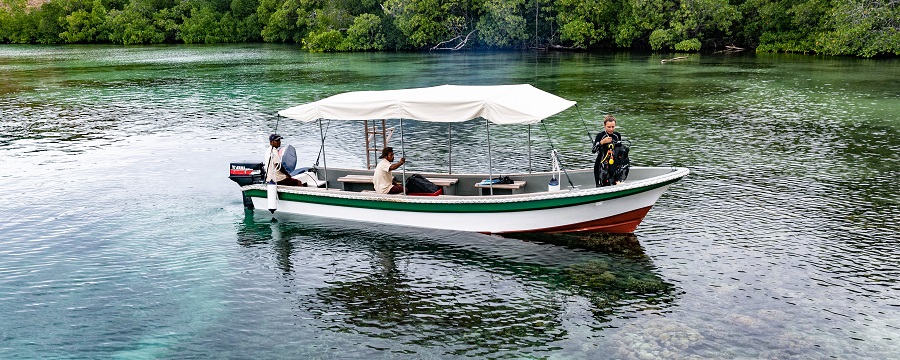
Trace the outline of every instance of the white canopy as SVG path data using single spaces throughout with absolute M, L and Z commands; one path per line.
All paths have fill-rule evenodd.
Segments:
M 445 85 L 432 87 L 381 91 L 363 91 L 343 93 L 314 102 L 282 110 L 278 114 L 285 117 L 302 121 L 314 121 L 320 119 L 343 120 L 404 119 L 434 122 L 462 122 L 481 117 L 497 124 L 528 124 L 535 123 L 560 112 L 572 106 L 576 103 L 543 91 L 527 84 L 518 85 L 472 86 Z

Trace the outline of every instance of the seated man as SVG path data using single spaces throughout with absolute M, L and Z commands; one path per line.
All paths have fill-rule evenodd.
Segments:
M 266 183 L 273 179 L 278 185 L 297 186 L 306 186 L 298 180 L 291 177 L 287 170 L 283 168 L 281 155 L 279 152 L 282 137 L 277 134 L 271 134 L 269 138 L 270 146 L 265 157 Z
M 379 158 L 381 159 L 374 170 L 373 183 L 376 192 L 383 194 L 397 194 L 405 192 L 402 184 L 394 184 L 392 171 L 399 167 L 405 163 L 405 158 L 401 158 L 399 162 L 392 164 L 394 157 L 394 153 L 392 147 L 384 147 L 381 155 Z

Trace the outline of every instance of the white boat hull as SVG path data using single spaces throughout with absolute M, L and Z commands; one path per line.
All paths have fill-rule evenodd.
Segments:
M 564 232 L 597 231 L 630 233 L 663 193 L 668 189 L 668 185 L 638 195 L 567 207 L 526 211 L 491 213 L 443 213 L 403 211 L 358 208 L 280 200 L 277 207 L 279 212 L 347 220 L 437 229 L 489 233 L 538 232 Z M 254 206 L 264 209 L 267 205 L 265 198 L 253 198 Z M 615 217 L 631 213 L 635 214 L 616 221 Z M 617 231 L 623 225 L 625 229 Z
M 436 229 L 490 233 L 543 232 L 596 232 L 631 233 L 663 193 L 675 182 L 687 174 L 688 169 L 675 169 L 669 174 L 615 186 L 593 189 L 496 196 L 447 196 L 427 197 L 377 194 L 309 188 L 279 187 L 278 212 L 356 221 Z M 256 208 L 267 209 L 266 196 L 254 196 L 255 186 L 244 187 Z

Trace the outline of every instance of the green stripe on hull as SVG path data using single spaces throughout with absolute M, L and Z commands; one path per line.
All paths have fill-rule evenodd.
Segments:
M 435 202 L 402 202 L 389 198 L 383 200 L 379 198 L 361 199 L 355 199 L 315 195 L 279 192 L 279 200 L 336 206 L 399 211 L 446 213 L 478 213 L 528 211 L 565 207 L 597 202 L 628 196 L 656 189 L 677 182 L 680 178 L 670 180 L 656 184 L 609 193 L 602 193 L 593 195 L 520 201 L 480 203 L 457 202 L 453 203 Z M 250 189 L 243 191 L 247 197 L 267 198 L 266 190 Z

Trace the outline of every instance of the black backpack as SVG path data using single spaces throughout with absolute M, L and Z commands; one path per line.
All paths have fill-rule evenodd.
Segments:
M 624 181 L 627 177 L 629 173 L 630 167 L 630 161 L 629 154 L 630 146 L 626 143 L 620 142 L 615 145 L 613 152 L 614 160 L 618 165 L 616 170 L 615 179 L 618 181 Z
M 420 174 L 413 174 L 407 178 L 406 183 L 406 189 L 407 193 L 424 193 L 431 194 L 436 192 L 441 189 L 436 185 L 428 180 Z
M 612 148 L 613 165 L 605 161 L 601 162 L 600 171 L 600 186 L 608 186 L 623 181 L 627 178 L 630 170 L 630 160 L 629 155 L 630 147 L 629 142 L 624 141 L 607 144 Z M 603 159 L 608 161 L 608 158 Z

